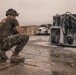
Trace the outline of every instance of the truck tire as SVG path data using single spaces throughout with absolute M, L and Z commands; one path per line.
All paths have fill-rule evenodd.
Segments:
M 70 36 L 68 36 L 67 39 L 67 43 L 69 44 L 73 44 L 74 39 Z

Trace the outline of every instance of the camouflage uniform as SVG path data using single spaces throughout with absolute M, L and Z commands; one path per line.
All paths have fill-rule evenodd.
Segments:
M 29 38 L 29 36 L 25 34 L 18 34 L 9 36 L 1 37 L 0 38 L 0 47 L 1 45 L 0 49 L 6 51 L 8 51 L 11 47 L 16 46 L 15 51 L 15 52 L 19 53 L 24 47 L 27 42 L 28 42 Z
M 17 28 L 15 27 L 20 27 L 19 24 L 18 19 L 17 21 L 16 16 L 18 16 L 18 13 L 13 9 L 8 9 L 8 11 L 6 11 L 6 15 L 7 17 L 2 20 L 0 26 L 0 54 L 1 60 L 3 57 L 3 59 L 7 58 L 6 53 L 4 53 L 14 46 L 16 46 L 15 50 L 12 56 L 15 55 L 13 56 L 17 56 L 22 49 L 23 49 L 25 45 L 28 41 L 29 40 L 29 36 L 25 34 L 20 34 L 16 31 L 15 33 L 14 30 L 15 29 Z

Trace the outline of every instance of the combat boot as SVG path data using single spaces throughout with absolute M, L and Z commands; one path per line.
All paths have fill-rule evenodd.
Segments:
M 3 59 L 8 59 L 6 54 L 4 50 L 1 50 L 0 53 L 0 58 Z
M 24 57 L 22 57 L 18 54 L 20 53 L 14 52 L 13 53 L 11 57 L 12 60 L 19 59 L 24 59 Z

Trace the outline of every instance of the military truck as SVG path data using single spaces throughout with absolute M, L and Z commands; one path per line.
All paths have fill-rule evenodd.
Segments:
M 69 12 L 64 13 L 66 14 L 58 15 L 58 14 L 54 16 L 53 17 L 53 24 L 50 28 L 50 44 L 58 45 L 69 46 L 74 46 L 75 48 L 76 44 L 76 14 L 73 14 Z

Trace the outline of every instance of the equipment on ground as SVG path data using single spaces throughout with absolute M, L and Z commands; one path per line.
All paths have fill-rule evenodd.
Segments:
M 66 14 L 58 15 L 58 14 L 55 16 L 53 16 L 53 26 L 50 27 L 50 44 L 59 45 L 73 46 L 76 46 L 76 14 L 73 14 L 69 12 L 64 13 Z

